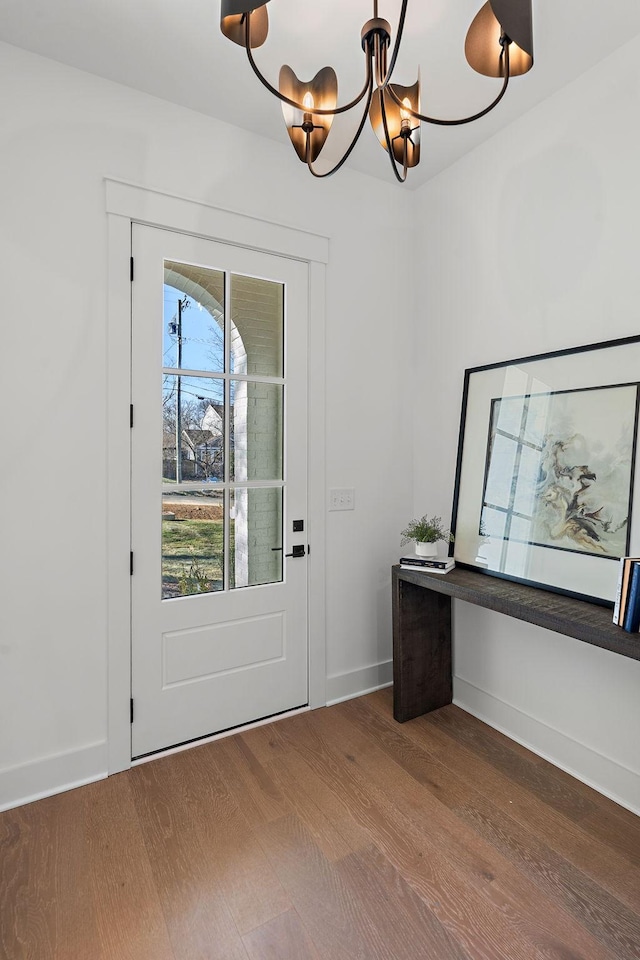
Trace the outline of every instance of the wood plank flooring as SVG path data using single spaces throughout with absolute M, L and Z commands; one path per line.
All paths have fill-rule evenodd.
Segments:
M 424 960 L 640 960 L 640 819 L 452 705 L 402 725 L 392 719 L 390 689 L 345 703 L 293 717 L 146 764 L 101 782 L 0 814 L 0 960 Z

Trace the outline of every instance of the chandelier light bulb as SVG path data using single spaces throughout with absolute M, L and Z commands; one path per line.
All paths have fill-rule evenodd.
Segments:
M 402 101 L 403 107 L 400 108 L 401 128 L 401 132 L 403 131 L 408 135 L 411 133 L 411 116 L 409 112 L 411 109 L 411 102 L 406 96 Z
M 307 91 L 304 96 L 302 103 L 304 108 L 302 129 L 306 132 L 307 136 L 313 132 L 314 127 L 312 111 L 314 107 L 314 98 L 310 91 Z

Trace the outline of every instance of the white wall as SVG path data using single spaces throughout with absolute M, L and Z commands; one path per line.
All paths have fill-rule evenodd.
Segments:
M 640 333 L 640 284 L 638 226 L 640 207 L 640 81 L 636 67 L 640 46 L 639 37 L 578 80 L 525 116 L 419 190 L 422 323 L 417 326 L 416 410 L 424 406 L 436 415 L 428 424 L 415 419 L 415 513 L 434 510 L 449 515 L 453 486 L 463 372 L 467 367 Z M 455 611 L 455 701 L 635 810 L 640 810 L 640 663 L 458 602 Z
M 0 43 L 0 150 L 0 263 L 2 267 L 2 387 L 5 409 L 1 427 L 2 569 L 0 575 L 0 806 L 105 773 L 107 716 L 106 611 L 107 532 L 106 491 L 106 346 L 107 258 L 103 176 L 109 175 L 331 237 L 327 278 L 327 487 L 355 487 L 356 510 L 327 516 L 327 697 L 341 697 L 391 678 L 390 564 L 397 558 L 398 537 L 411 497 L 411 427 L 403 395 L 413 311 L 397 309 L 399 291 L 409 289 L 410 195 L 389 185 L 346 170 L 333 180 L 313 181 L 290 149 L 137 92 Z

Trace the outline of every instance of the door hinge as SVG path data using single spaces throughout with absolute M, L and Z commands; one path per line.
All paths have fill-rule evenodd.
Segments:
M 130 404 L 130 428 L 133 428 L 134 422 L 134 409 L 133 404 Z
M 132 255 L 130 258 L 130 281 L 133 282 L 134 278 L 134 259 Z
M 134 701 L 132 697 L 130 700 L 130 723 L 132 724 L 134 721 Z
M 130 575 L 133 575 L 134 569 L 134 555 L 132 550 L 130 553 Z

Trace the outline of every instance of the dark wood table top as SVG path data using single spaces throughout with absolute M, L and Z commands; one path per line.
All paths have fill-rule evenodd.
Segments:
M 397 564 L 393 569 L 394 578 L 481 606 L 609 650 L 633 659 L 640 660 L 640 633 L 632 634 L 613 624 L 611 608 L 488 575 L 478 571 L 456 568 L 445 575 L 403 569 Z

